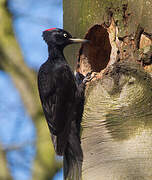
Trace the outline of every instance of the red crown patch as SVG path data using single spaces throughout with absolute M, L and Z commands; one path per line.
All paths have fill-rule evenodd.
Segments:
M 50 31 L 55 29 L 57 28 L 51 28 L 49 29 L 44 30 L 46 31 Z

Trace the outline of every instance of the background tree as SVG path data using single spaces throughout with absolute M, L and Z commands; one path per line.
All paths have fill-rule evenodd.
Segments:
M 37 73 L 32 69 L 27 66 L 23 59 L 20 48 L 15 37 L 12 25 L 12 16 L 8 9 L 8 3 L 6 0 L 2 0 L 0 3 L 0 19 L 3 19 L 0 23 L 0 70 L 7 73 L 11 78 L 13 82 L 18 90 L 21 96 L 23 102 L 28 113 L 31 117 L 35 126 L 36 130 L 37 136 L 36 142 L 28 142 L 19 146 L 14 146 L 6 148 L 1 141 L 0 151 L 1 163 L 2 168 L 1 169 L 0 176 L 4 179 L 13 179 L 11 175 L 10 171 L 8 167 L 7 153 L 14 150 L 21 151 L 23 147 L 25 147 L 31 144 L 36 145 L 37 150 L 36 155 L 32 169 L 32 179 L 40 179 L 38 180 L 45 179 L 52 179 L 56 173 L 56 172 L 60 170 L 61 166 L 61 162 L 56 158 L 53 147 L 51 143 L 49 132 L 43 115 L 42 110 L 39 99 L 37 88 Z M 26 168 L 21 163 L 20 166 L 23 166 L 22 168 Z M 13 105 L 16 106 L 16 104 Z

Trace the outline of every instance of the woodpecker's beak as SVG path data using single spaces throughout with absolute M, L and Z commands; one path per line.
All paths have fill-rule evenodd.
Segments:
M 81 39 L 73 38 L 69 38 L 70 42 L 73 43 L 86 43 L 90 41 L 86 39 Z

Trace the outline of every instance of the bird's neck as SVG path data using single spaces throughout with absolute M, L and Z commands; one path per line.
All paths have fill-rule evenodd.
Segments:
M 53 61 L 53 60 L 57 60 L 57 59 L 61 60 L 65 60 L 65 58 L 63 52 L 63 48 L 62 47 L 54 46 L 48 46 L 49 59 Z

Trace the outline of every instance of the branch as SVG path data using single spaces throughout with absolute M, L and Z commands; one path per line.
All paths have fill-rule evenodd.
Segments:
M 7 162 L 6 153 L 3 149 L 0 143 L 0 161 L 1 159 L 0 167 L 1 171 L 0 172 L 0 179 L 5 180 L 5 179 L 8 180 L 13 180 L 12 176 L 11 175 L 10 170 L 8 168 Z

